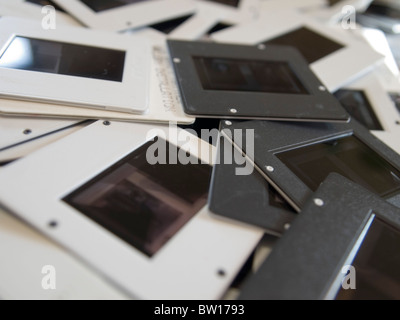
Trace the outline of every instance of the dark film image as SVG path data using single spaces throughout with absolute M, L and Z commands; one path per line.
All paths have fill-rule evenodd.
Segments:
M 162 164 L 150 165 L 146 159 L 147 148 L 154 143 L 149 142 L 65 198 L 64 201 L 146 255 L 151 257 L 155 254 L 201 209 L 206 205 L 211 171 L 211 166 L 198 164 L 199 165 L 190 164 L 186 165 L 176 164 L 160 165 Z
M 81 0 L 81 2 L 82 2 L 91 9 L 96 12 L 99 12 L 107 10 L 125 6 L 126 5 L 134 4 L 135 3 L 147 1 L 152 1 L 150 0 Z
M 264 44 L 286 45 L 293 46 L 298 49 L 307 61 L 310 64 L 319 60 L 345 47 L 344 46 L 313 31 L 305 27 L 303 27 L 275 38 L 264 42 Z
M 400 172 L 360 140 L 354 136 L 350 136 L 336 140 L 333 140 L 287 151 L 275 154 L 275 155 L 313 191 L 316 191 L 322 182 L 327 178 L 330 173 L 335 172 L 361 185 L 382 197 L 389 198 L 400 193 Z
M 329 6 L 332 6 L 337 4 L 341 2 L 342 1 L 344 0 L 328 0 L 329 4 Z
M 53 1 L 47 0 L 26 0 L 26 2 L 28 2 L 43 6 L 47 6 L 49 5 L 53 6 L 56 10 L 63 12 L 66 12 L 63 9 L 56 5 Z
M 210 35 L 216 32 L 221 31 L 232 26 L 231 24 L 221 23 L 222 22 L 218 23 L 211 28 L 207 33 L 207 35 Z
M 205 90 L 217 90 L 234 91 L 257 92 L 280 93 L 297 94 L 309 94 L 287 62 L 267 61 L 257 61 L 223 58 L 194 57 L 194 62 L 202 85 Z
M 185 22 L 193 16 L 194 15 L 189 15 L 185 16 L 170 20 L 166 21 L 165 21 L 151 25 L 150 27 L 166 34 L 168 34 L 175 30 L 176 28 Z
M 382 4 L 376 3 L 372 3 L 365 12 L 365 14 L 375 16 L 381 16 L 395 20 L 399 21 L 400 17 L 400 10 L 396 9 L 394 6 L 390 6 L 386 5 L 383 2 Z
M 335 92 L 335 96 L 350 115 L 355 119 L 364 125 L 367 129 L 372 130 L 384 130 L 378 119 L 367 97 L 363 91 L 357 90 L 350 90 L 342 89 Z
M 37 39 L 33 39 L 16 36 L 0 58 L 0 67 L 30 71 L 65 75 L 120 82 L 122 83 L 126 52 L 122 51 L 59 42 Z
M 238 7 L 239 5 L 239 0 L 208 0 L 206 1 L 214 2 L 230 6 L 234 7 Z
M 375 217 L 373 222 L 352 264 L 355 269 L 356 275 L 356 290 L 349 289 L 345 290 L 341 288 L 338 293 L 336 299 L 339 300 L 400 300 L 400 256 L 398 252 L 400 245 L 400 231 L 394 228 L 381 219 Z

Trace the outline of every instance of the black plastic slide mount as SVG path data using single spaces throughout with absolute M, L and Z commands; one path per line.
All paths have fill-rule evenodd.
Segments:
M 304 123 L 268 121 L 251 121 L 235 122 L 234 120 L 230 126 L 224 126 L 221 130 L 233 130 L 237 129 L 242 130 L 243 137 L 242 141 L 246 141 L 246 129 L 253 129 L 255 138 L 254 145 L 254 161 L 257 169 L 267 178 L 269 182 L 273 182 L 275 188 L 283 195 L 291 200 L 291 204 L 299 213 L 307 201 L 313 195 L 313 191 L 287 166 L 279 159 L 277 155 L 282 152 L 346 137 L 354 136 L 373 152 L 390 165 L 396 170 L 400 170 L 400 155 L 385 144 L 373 135 L 362 125 L 353 119 L 350 123 L 314 123 L 304 124 Z M 400 194 L 385 199 L 400 208 Z M 236 141 L 235 144 L 246 153 L 246 145 L 242 145 L 241 141 Z
M 221 136 L 218 151 L 218 163 L 214 165 L 208 201 L 210 211 L 214 214 L 256 226 L 264 229 L 266 233 L 277 236 L 281 236 L 285 231 L 288 225 L 296 218 L 297 214 L 273 188 L 268 183 L 258 171 L 254 169 L 250 175 L 238 175 L 236 169 L 246 166 L 250 168 L 251 164 L 241 165 L 235 163 L 235 159 L 240 159 L 244 157 L 239 151 L 233 148 L 230 142 Z M 224 158 L 225 149 L 232 157 L 231 162 Z
M 202 117 L 253 119 L 264 119 L 292 121 L 343 122 L 348 122 L 350 117 L 338 101 L 325 87 L 312 71 L 306 61 L 296 48 L 288 46 L 279 46 L 273 45 L 259 46 L 239 45 L 173 40 L 168 40 L 168 45 L 176 76 L 183 100 L 185 113 Z M 282 79 L 272 79 L 279 83 L 284 79 L 283 83 L 293 85 L 290 90 L 296 89 L 298 93 L 278 92 L 271 92 L 255 89 L 248 85 L 245 90 L 233 90 L 234 86 L 229 89 L 229 79 L 224 80 L 226 86 L 225 90 L 208 89 L 204 87 L 195 62 L 197 58 L 214 59 L 240 60 L 241 63 L 280 64 L 282 68 L 285 66 Z M 279 86 L 279 90 L 284 90 L 285 85 Z M 263 84 L 258 83 L 254 86 L 262 87 Z M 294 75 L 291 80 L 289 75 Z
M 331 174 L 307 203 L 299 216 L 292 224 L 290 228 L 274 247 L 274 249 L 255 275 L 244 284 L 239 299 L 248 300 L 314 300 L 331 299 L 335 297 L 326 297 L 335 279 L 341 275 L 341 270 L 352 251 L 357 247 L 356 245 L 373 214 L 377 218 L 400 231 L 400 209 L 392 205 L 379 197 L 347 179 L 337 174 Z M 323 206 L 316 206 L 315 199 L 323 200 Z

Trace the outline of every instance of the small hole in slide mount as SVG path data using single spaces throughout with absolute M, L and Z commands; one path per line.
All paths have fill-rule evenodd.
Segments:
M 54 220 L 53 220 L 49 222 L 48 225 L 50 228 L 54 228 L 58 227 L 58 222 Z
M 218 276 L 222 277 L 226 276 L 226 274 L 225 270 L 221 269 L 220 268 L 217 272 Z

